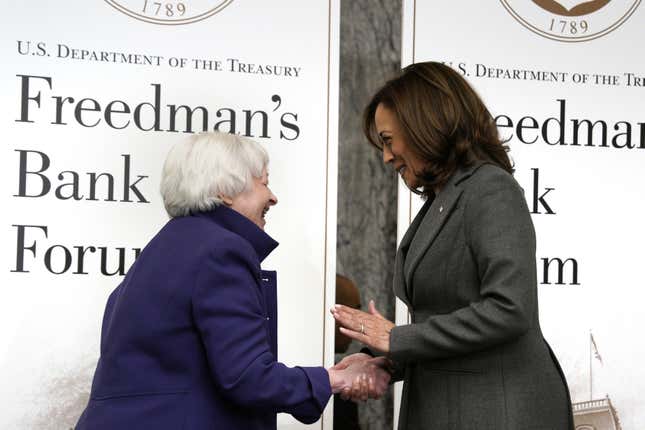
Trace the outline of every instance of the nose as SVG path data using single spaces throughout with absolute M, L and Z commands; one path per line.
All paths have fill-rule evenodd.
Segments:
M 391 150 L 390 149 L 386 144 L 385 146 L 384 144 L 382 153 L 383 159 L 383 164 L 387 164 L 393 161 L 394 159 L 394 155 L 393 155 Z
M 276 205 L 278 203 L 278 199 L 277 198 L 273 192 L 270 192 L 270 195 L 269 202 L 271 206 Z

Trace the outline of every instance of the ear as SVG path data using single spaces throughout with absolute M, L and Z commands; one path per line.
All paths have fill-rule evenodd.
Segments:
M 218 198 L 227 206 L 232 206 L 233 202 L 232 198 L 222 195 L 218 195 Z

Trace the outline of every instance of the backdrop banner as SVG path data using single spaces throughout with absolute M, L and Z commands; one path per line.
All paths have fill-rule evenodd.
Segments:
M 636 359 L 645 354 L 642 269 L 645 207 L 645 104 L 645 58 L 635 47 L 645 39 L 645 11 L 638 0 L 607 1 L 553 0 L 478 2 L 465 1 L 441 2 L 406 0 L 404 6 L 403 65 L 430 60 L 444 62 L 463 74 L 484 99 L 495 118 L 502 136 L 509 140 L 516 178 L 524 190 L 536 229 L 538 241 L 537 258 L 541 326 L 546 337 L 560 361 L 568 381 L 574 407 L 575 423 L 581 428 L 638 430 L 645 427 L 645 409 L 642 394 L 645 389 L 645 369 Z M 399 223 L 403 232 L 422 204 L 401 185 L 399 196 Z M 399 305 L 399 320 L 405 320 L 405 310 Z
M 252 137 L 269 149 L 271 186 L 280 201 L 268 214 L 267 232 L 282 244 L 262 266 L 279 271 L 279 359 L 289 365 L 333 365 L 333 321 L 327 310 L 334 300 L 337 151 L 338 1 L 233 1 L 73 0 L 64 2 L 8 2 L 0 20 L 2 66 L 0 112 L 3 133 L 2 162 L 2 287 L 0 293 L 1 429 L 64 429 L 73 426 L 87 401 L 92 376 L 99 354 L 100 324 L 107 296 L 116 287 L 147 241 L 168 221 L 158 190 L 162 163 L 170 146 L 196 131 L 219 130 Z M 305 428 L 289 416 L 279 416 L 280 429 Z M 311 428 L 332 428 L 329 413 Z

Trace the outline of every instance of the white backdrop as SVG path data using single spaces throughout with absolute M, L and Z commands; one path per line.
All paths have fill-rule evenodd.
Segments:
M 268 215 L 267 231 L 282 244 L 263 265 L 279 271 L 279 359 L 290 365 L 330 365 L 333 361 L 333 324 L 326 310 L 334 299 L 337 151 L 338 1 L 164 1 L 136 0 L 8 3 L 0 20 L 2 70 L 0 112 L 3 133 L 2 164 L 2 287 L 0 291 L 0 429 L 60 429 L 72 426 L 84 406 L 98 354 L 100 321 L 107 296 L 121 280 L 121 274 L 107 275 L 129 267 L 137 252 L 167 220 L 158 191 L 160 169 L 167 149 L 190 132 L 216 128 L 256 137 L 269 151 L 271 185 L 280 202 Z M 113 195 L 109 195 L 107 175 L 101 176 L 92 195 L 90 179 L 102 173 L 113 174 Z M 286 416 L 279 416 L 279 427 L 286 429 L 305 427 Z M 323 427 L 331 428 L 329 409 Z M 194 110 L 190 124 L 186 115 L 188 108 Z
M 538 238 L 537 259 L 541 325 L 567 376 L 573 402 L 610 398 L 618 413 L 624 430 L 645 428 L 645 369 L 638 363 L 645 352 L 642 259 L 645 214 L 645 60 L 638 49 L 645 37 L 645 11 L 639 1 L 617 1 L 595 10 L 603 2 L 591 2 L 581 11 L 578 7 L 583 1 L 524 1 L 474 2 L 462 0 L 450 2 L 404 0 L 403 65 L 427 60 L 446 62 L 465 75 L 483 97 L 498 123 L 502 135 L 509 139 L 517 179 L 525 190 Z M 399 195 L 399 238 L 422 203 L 401 185 Z M 593 124 L 600 120 L 606 124 L 606 139 L 599 121 L 589 137 L 585 118 Z M 405 307 L 398 306 L 398 321 L 405 321 Z M 565 262 L 560 280 L 556 257 Z M 600 359 L 596 358 L 589 332 L 592 333 Z M 560 16 L 543 7 L 560 10 Z

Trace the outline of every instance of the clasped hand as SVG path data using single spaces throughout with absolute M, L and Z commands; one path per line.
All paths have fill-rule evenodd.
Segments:
M 344 358 L 341 362 L 329 369 L 330 377 L 332 386 L 332 390 L 335 394 L 339 392 L 344 400 L 350 399 L 354 401 L 365 400 L 372 398 L 376 399 L 381 397 L 387 389 L 391 377 L 388 369 L 390 364 L 388 359 L 384 357 L 378 357 L 374 358 L 367 354 L 361 353 L 357 353 Z

